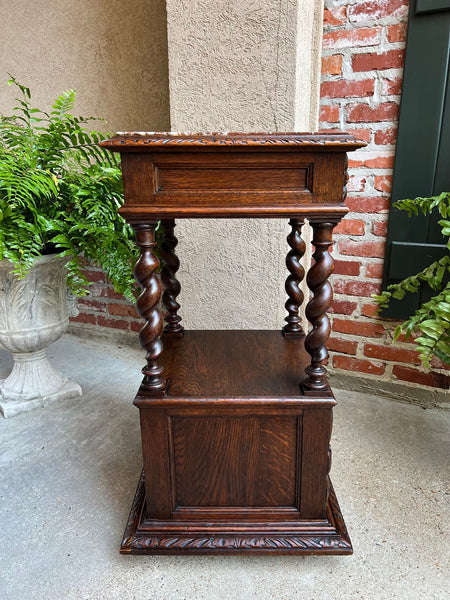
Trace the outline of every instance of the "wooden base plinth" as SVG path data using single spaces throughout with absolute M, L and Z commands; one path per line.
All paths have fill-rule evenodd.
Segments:
M 144 473 L 138 488 L 122 546 L 122 552 L 143 553 L 191 553 L 350 554 L 352 550 L 328 475 L 331 467 L 330 439 L 333 408 L 336 402 L 330 390 L 309 396 L 301 393 L 301 377 L 308 362 L 303 337 L 284 337 L 280 331 L 187 331 L 183 337 L 164 336 L 163 364 L 169 384 L 165 396 L 151 396 L 141 387 L 134 402 L 140 411 Z
M 195 525 L 189 522 L 189 532 L 186 532 L 186 523 L 170 521 L 149 521 L 145 519 L 145 496 L 144 477 L 142 473 L 136 492 L 121 546 L 121 553 L 127 554 L 297 554 L 350 555 L 353 550 L 333 487 L 330 481 L 326 521 L 308 521 L 265 523 L 263 525 L 252 522 L 219 522 L 215 523 L 198 521 Z

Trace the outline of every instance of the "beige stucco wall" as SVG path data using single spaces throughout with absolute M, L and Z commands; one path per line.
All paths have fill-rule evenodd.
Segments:
M 109 123 L 101 127 L 109 131 L 141 129 L 166 130 L 169 126 L 166 17 L 164 0 L 64 0 L 0 0 L 0 111 L 6 113 L 11 107 L 15 92 L 7 86 L 7 71 L 33 90 L 33 101 L 40 107 L 45 107 L 60 92 L 69 88 L 77 89 L 77 113 L 105 117 Z
M 272 131 L 315 130 L 317 122 L 319 67 L 323 6 L 320 0 L 288 0 L 268 2 L 264 0 L 167 0 L 171 130 L 187 131 Z M 284 292 L 287 222 L 276 220 L 204 220 L 200 221 L 180 221 L 177 231 L 181 264 L 179 275 L 182 286 L 180 298 L 185 326 L 193 328 L 277 328 L 283 325 L 285 296 Z

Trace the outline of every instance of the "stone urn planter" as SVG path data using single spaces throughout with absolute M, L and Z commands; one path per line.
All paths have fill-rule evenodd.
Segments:
M 67 293 L 65 264 L 67 259 L 56 254 L 43 256 L 37 259 L 34 266 L 23 280 L 10 273 L 13 267 L 12 263 L 6 260 L 0 261 L 0 344 L 11 353 L 14 359 L 13 369 L 8 377 L 0 381 L 0 410 L 5 418 L 43 406 L 54 401 L 82 395 L 81 387 L 51 365 L 46 356 L 47 347 L 61 337 L 68 328 L 69 311 Z

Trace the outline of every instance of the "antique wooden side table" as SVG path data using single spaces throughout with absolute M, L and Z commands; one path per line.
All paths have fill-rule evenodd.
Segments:
M 143 289 L 136 306 L 145 321 L 139 340 L 147 352 L 143 380 L 134 402 L 140 412 L 144 469 L 133 504 L 120 551 L 128 553 L 190 553 L 351 554 L 352 548 L 329 477 L 331 461 L 330 439 L 334 398 L 326 378 L 326 341 L 331 330 L 326 312 L 333 296 L 328 279 L 334 267 L 329 251 L 334 227 L 345 214 L 346 153 L 364 145 L 345 135 L 125 133 L 103 142 L 101 146 L 121 153 L 125 200 L 120 212 L 134 228 L 140 252 L 134 275 Z M 278 331 L 183 331 L 177 298 L 181 287 L 175 276 L 179 266 L 174 232 L 175 218 L 289 217 L 286 291 L 288 295 L 286 325 Z M 304 298 L 299 285 L 305 273 L 300 261 L 306 249 L 300 233 L 306 216 L 313 228 L 314 263 L 306 277 L 312 295 L 305 310 L 312 327 L 306 337 L 300 325 L 299 308 Z M 165 329 L 159 306 L 161 288 L 157 274 L 159 262 L 155 252 L 155 228 L 160 220 L 165 234 L 161 249 Z

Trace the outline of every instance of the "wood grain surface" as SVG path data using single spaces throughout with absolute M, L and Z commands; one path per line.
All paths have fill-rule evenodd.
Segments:
M 170 398 L 255 398 L 259 397 L 288 398 L 297 398 L 301 395 L 299 386 L 309 359 L 304 350 L 304 337 L 285 338 L 281 331 L 259 330 L 240 331 L 236 330 L 188 330 L 182 339 L 172 339 L 167 336 L 162 337 L 164 348 L 161 359 L 169 380 L 169 385 L 166 396 Z
M 176 506 L 255 507 L 273 506 L 295 506 L 297 422 L 297 417 L 267 416 L 240 416 L 210 417 L 171 417 L 174 468 L 175 472 Z

